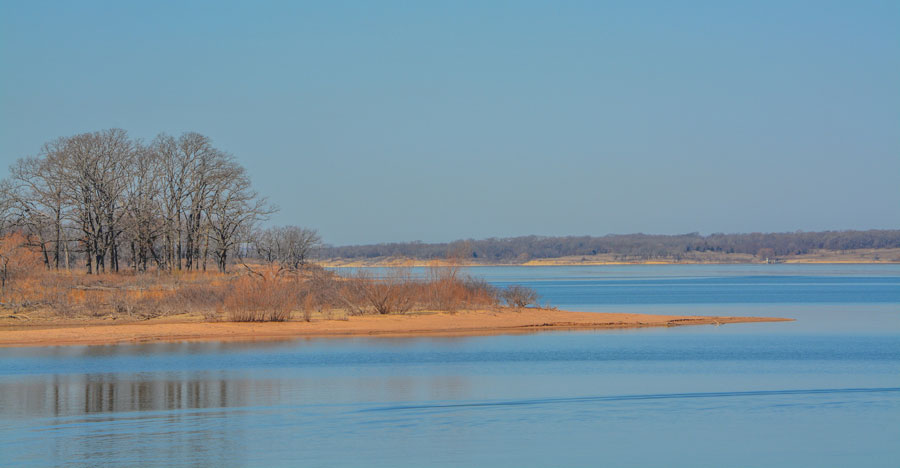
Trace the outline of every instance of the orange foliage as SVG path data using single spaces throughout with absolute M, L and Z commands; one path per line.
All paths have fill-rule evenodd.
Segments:
M 232 321 L 285 321 L 290 319 L 293 309 L 298 306 L 300 299 L 299 281 L 294 277 L 287 278 L 279 276 L 277 270 L 266 270 L 254 276 L 245 276 L 238 279 L 233 282 L 224 298 L 223 307 Z
M 455 267 L 435 266 L 425 278 L 414 278 L 408 269 L 399 269 L 381 277 L 371 276 L 363 270 L 349 277 L 341 277 L 327 270 L 310 266 L 299 272 L 289 272 L 273 267 L 254 266 L 255 270 L 242 276 L 197 271 L 136 273 L 132 271 L 87 275 L 81 272 L 49 271 L 45 269 L 40 255 L 28 246 L 24 236 L 0 238 L 0 258 L 7 259 L 8 283 L 0 291 L 3 304 L 18 309 L 24 307 L 47 310 L 65 318 L 110 316 L 143 319 L 175 314 L 194 313 L 210 320 L 228 319 L 235 321 L 289 321 L 296 310 L 308 322 L 315 317 L 332 318 L 335 312 L 344 311 L 342 315 L 404 313 L 410 310 L 449 311 L 490 308 L 498 305 L 498 291 L 484 282 L 470 278 Z
M 18 231 L 0 237 L 0 295 L 3 302 L 8 302 L 21 294 L 20 289 L 16 283 L 22 283 L 24 279 L 31 277 L 40 272 L 42 268 L 40 255 L 37 250 L 30 246 L 28 237 Z

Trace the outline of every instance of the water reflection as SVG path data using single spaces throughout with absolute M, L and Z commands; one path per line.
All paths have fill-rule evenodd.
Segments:
M 240 460 L 255 449 L 247 447 L 249 435 L 279 430 L 340 432 L 352 426 L 343 415 L 370 398 L 378 401 L 453 400 L 469 393 L 467 378 L 455 376 L 432 378 L 409 376 L 343 376 L 335 378 L 254 378 L 223 370 L 218 372 L 128 374 L 108 373 L 39 375 L 13 381 L 0 381 L 0 450 L 3 466 L 53 465 L 58 466 L 95 466 L 115 461 L 117 465 L 237 466 L 246 464 Z
M 2 351 L 0 362 L 0 466 L 14 466 L 418 466 L 503 465 L 501 446 L 519 455 L 508 463 L 518 467 L 548 453 L 583 466 L 597 460 L 583 447 L 599 447 L 612 465 L 626 465 L 634 455 L 633 436 L 649 437 L 662 452 L 691 460 L 685 440 L 668 444 L 674 434 L 702 434 L 714 448 L 729 446 L 722 432 L 708 430 L 723 421 L 740 420 L 744 429 L 732 428 L 729 437 L 754 437 L 774 431 L 761 445 L 788 439 L 809 454 L 823 439 L 834 443 L 859 432 L 855 445 L 886 455 L 892 453 L 883 430 L 871 429 L 896 420 L 899 401 L 896 374 L 900 352 L 893 337 L 835 338 L 693 335 L 648 333 L 631 335 L 570 334 L 485 337 L 458 342 L 437 340 L 349 340 L 296 342 L 292 344 L 206 343 Z M 759 454 L 733 448 L 713 455 L 718 465 Z M 648 457 L 643 465 L 664 465 L 664 459 Z M 804 437 L 803 427 L 816 427 L 815 437 Z M 820 391 L 857 387 L 868 391 Z
M 749 466 L 895 466 L 898 454 L 895 426 L 900 414 L 900 302 L 874 303 L 701 304 L 693 299 L 690 304 L 634 304 L 582 303 L 585 310 L 689 314 L 789 316 L 799 320 L 792 323 L 479 337 L 303 339 L 290 341 L 175 343 L 117 346 L 0 349 L 0 466 L 97 466 L 581 466 L 732 466 L 736 459 Z M 579 285 L 559 283 L 557 304 L 579 304 Z M 853 269 L 851 273 L 871 277 L 897 275 L 898 269 Z M 717 274 L 709 268 L 659 270 L 691 277 Z M 540 280 L 539 270 L 519 269 L 509 273 Z M 725 276 L 746 276 L 757 269 L 736 268 Z M 551 270 L 591 276 L 595 269 Z M 649 285 L 664 297 L 671 283 Z M 803 296 L 806 286 L 794 284 L 791 289 Z
M 184 380 L 122 380 L 115 374 L 88 374 L 84 375 L 56 375 L 43 379 L 30 379 L 22 383 L 0 383 L 0 413 L 4 416 L 44 415 L 57 417 L 75 414 L 89 414 L 109 412 L 211 408 L 246 405 L 247 398 L 255 393 L 248 381 L 219 379 L 205 380 L 192 379 Z M 253 382 L 252 387 L 271 386 L 274 382 Z
M 321 378 L 238 378 L 232 373 L 223 371 L 218 373 L 200 372 L 185 373 L 184 378 L 174 379 L 169 375 L 80 374 L 37 376 L 14 382 L 0 382 L 0 418 L 65 417 L 75 415 L 91 415 L 105 413 L 126 413 L 140 411 L 172 411 L 225 408 L 317 405 L 329 401 L 369 400 L 376 401 L 410 401 L 424 398 L 430 400 L 450 400 L 465 397 L 469 391 L 468 379 L 458 376 L 404 376 Z

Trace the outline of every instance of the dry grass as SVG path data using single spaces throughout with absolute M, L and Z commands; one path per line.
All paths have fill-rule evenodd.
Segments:
M 433 311 L 454 312 L 465 309 L 485 309 L 494 308 L 499 305 L 499 291 L 488 283 L 462 274 L 457 266 L 432 266 L 427 272 L 425 278 L 414 278 L 408 268 L 393 268 L 380 276 L 375 276 L 368 270 L 362 269 L 343 279 L 343 284 L 337 289 L 342 305 L 354 315 L 405 313 L 411 311 Z
M 231 321 L 244 322 L 285 321 L 290 320 L 293 309 L 299 305 L 299 282 L 294 278 L 283 278 L 272 272 L 267 272 L 258 276 L 245 276 L 237 279 L 232 282 L 224 298 L 222 306 Z
M 461 273 L 458 266 L 431 266 L 428 270 L 427 276 L 418 295 L 425 298 L 427 302 L 426 307 L 431 310 L 451 312 L 455 312 L 461 309 L 480 309 L 497 307 L 499 294 L 497 289 L 483 280 L 470 277 Z
M 19 318 L 36 311 L 64 320 L 121 319 L 131 321 L 186 314 L 208 321 L 287 321 L 296 316 L 305 321 L 317 319 L 345 319 L 349 316 L 375 314 L 381 315 L 428 311 L 484 310 L 499 307 L 502 292 L 483 281 L 468 277 L 452 266 L 436 266 L 428 270 L 424 278 L 414 278 L 408 268 L 391 269 L 387 274 L 376 276 L 364 269 L 344 277 L 316 266 L 307 266 L 300 272 L 288 272 L 273 266 L 258 265 L 230 275 L 192 271 L 102 274 L 88 275 L 81 272 L 47 271 L 38 257 L 21 244 L 15 248 L 0 238 L 0 259 L 8 258 L 5 283 L 0 288 L 0 306 Z
M 104 317 L 133 319 L 137 320 L 184 313 L 198 313 L 204 316 L 220 307 L 230 277 L 216 273 L 193 272 L 177 272 L 173 273 L 155 272 L 140 274 L 131 271 L 89 275 L 79 271 L 49 271 L 45 269 L 37 253 L 21 245 L 12 253 L 4 252 L 3 247 L 9 247 L 10 237 L 0 239 L 0 257 L 8 253 L 7 281 L 0 287 L 0 306 L 16 314 L 27 311 L 49 309 L 55 316 L 66 319 L 79 319 Z

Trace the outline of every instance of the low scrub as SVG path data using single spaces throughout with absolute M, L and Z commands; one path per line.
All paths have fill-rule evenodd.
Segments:
M 296 316 L 303 320 L 346 318 L 353 315 L 384 315 L 423 311 L 455 312 L 461 310 L 494 309 L 504 302 L 514 307 L 524 307 L 537 302 L 537 294 L 523 294 L 523 288 L 497 289 L 486 282 L 464 274 L 456 267 L 437 267 L 426 270 L 424 275 L 414 276 L 407 267 L 378 270 L 360 269 L 345 277 L 311 264 L 297 270 L 281 268 L 277 265 L 253 265 L 240 274 L 226 274 L 196 271 L 162 271 L 92 274 L 46 270 L 24 237 L 0 237 L 0 306 L 20 319 L 35 312 L 68 319 L 117 318 L 140 320 L 179 314 L 198 315 L 209 321 L 287 321 Z
M 516 285 L 512 285 L 505 289 L 500 294 L 500 296 L 508 306 L 519 308 L 527 307 L 533 305 L 537 305 L 539 296 L 534 289 Z
M 354 316 L 372 313 L 384 315 L 394 313 L 401 313 L 409 311 L 414 306 L 416 283 L 412 280 L 408 269 L 392 269 L 387 274 L 380 276 L 374 276 L 368 270 L 360 269 L 353 275 L 345 279 L 344 284 L 340 289 L 345 304 Z
M 224 298 L 222 307 L 230 321 L 242 322 L 285 321 L 290 319 L 294 308 L 299 305 L 300 293 L 297 282 L 281 278 L 275 275 L 264 275 L 261 277 L 245 276 L 233 281 Z
M 354 315 L 403 313 L 413 310 L 454 312 L 465 309 L 487 309 L 497 307 L 500 302 L 499 291 L 485 281 L 462 274 L 457 267 L 436 267 L 428 270 L 424 278 L 415 278 L 408 268 L 392 268 L 377 276 L 367 269 L 361 269 L 341 279 L 342 284 L 336 288 L 342 305 Z
M 492 308 L 497 306 L 499 302 L 498 290 L 486 281 L 461 274 L 458 267 L 449 266 L 447 267 L 434 267 L 429 269 L 426 279 L 422 286 L 423 294 L 427 301 L 427 308 L 431 310 L 453 312 L 462 309 L 471 309 Z

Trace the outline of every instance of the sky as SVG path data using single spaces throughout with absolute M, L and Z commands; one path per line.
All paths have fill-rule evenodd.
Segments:
M 900 1 L 583 1 L 410 1 L 246 2 L 0 1 L 0 177 L 17 158 L 36 154 L 43 143 L 64 135 L 121 127 L 137 139 L 196 130 L 246 166 L 258 191 L 281 208 L 268 222 L 317 228 L 326 242 L 335 245 L 419 240 L 425 242 L 525 235 L 603 235 L 611 233 L 768 232 L 900 228 Z

